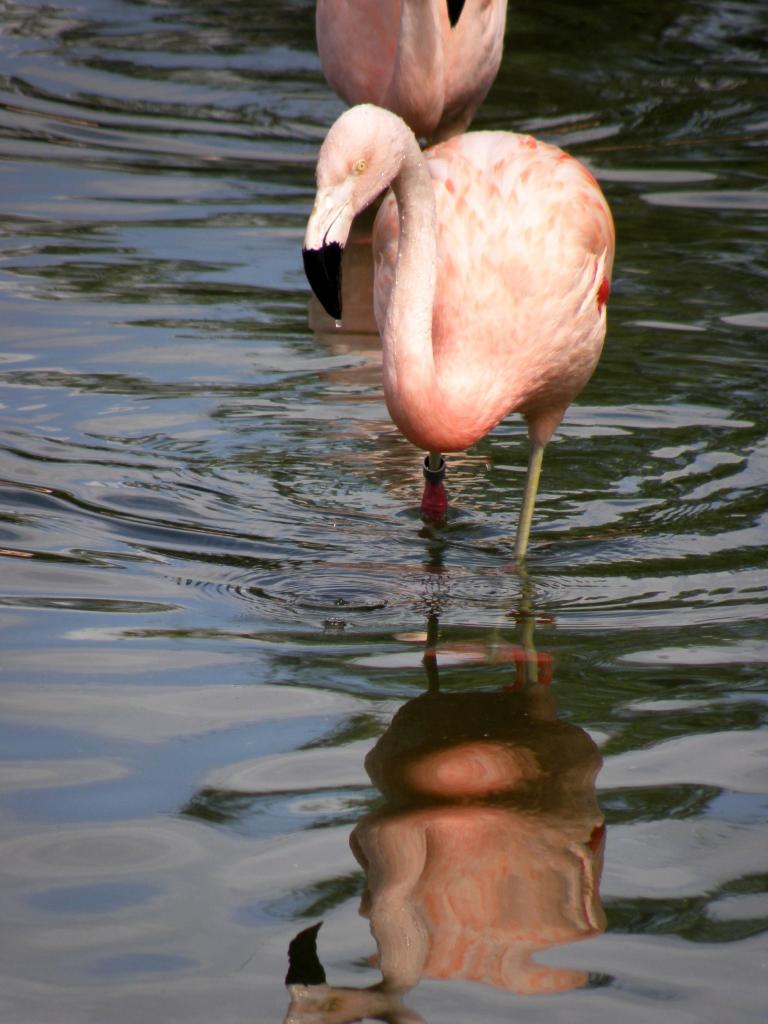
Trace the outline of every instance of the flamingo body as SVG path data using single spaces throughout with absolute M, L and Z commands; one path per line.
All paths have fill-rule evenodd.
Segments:
M 466 129 L 497 75 L 502 55 L 507 0 L 466 0 L 456 23 L 452 25 L 447 0 L 318 0 L 316 12 L 317 45 L 323 72 L 330 86 L 351 105 L 370 102 L 391 110 L 403 118 L 416 134 L 436 140 L 447 138 Z
M 556 147 L 527 136 L 504 132 L 465 133 L 424 153 L 435 195 L 437 279 L 432 310 L 432 347 L 442 400 L 426 403 L 399 384 L 397 371 L 388 375 L 387 403 L 394 422 L 413 444 L 429 451 L 447 452 L 467 449 L 512 411 L 525 415 L 532 429 L 545 444 L 573 398 L 581 391 L 597 365 L 606 331 L 605 294 L 613 257 L 613 227 L 609 209 L 591 173 L 580 163 Z M 396 268 L 400 233 L 396 198 L 390 192 L 377 215 L 373 238 L 375 268 L 374 305 L 379 331 L 384 337 Z
M 345 112 L 332 127 L 321 149 L 317 171 L 318 192 L 305 237 L 305 266 L 310 282 L 331 315 L 341 317 L 339 281 L 341 251 L 354 217 L 391 184 L 374 224 L 374 309 L 383 347 L 384 393 L 393 421 L 409 441 L 431 453 L 462 450 L 477 441 L 510 412 L 521 412 L 527 420 L 532 453 L 516 548 L 518 558 L 524 557 L 544 447 L 568 407 L 597 366 L 606 331 L 606 308 L 614 251 L 614 227 L 608 206 L 591 172 L 562 150 L 528 136 L 505 132 L 468 133 L 421 152 L 411 130 L 393 113 L 365 104 Z

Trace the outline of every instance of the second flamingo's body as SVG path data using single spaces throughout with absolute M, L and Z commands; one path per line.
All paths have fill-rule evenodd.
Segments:
M 465 130 L 496 77 L 502 56 L 507 0 L 318 0 L 316 14 L 317 45 L 322 67 L 329 85 L 350 104 L 373 103 L 399 114 L 417 134 L 437 141 Z
M 305 238 L 305 264 L 311 284 L 331 315 L 341 318 L 337 271 L 352 219 L 391 183 L 392 189 L 379 210 L 374 227 L 374 308 L 382 342 L 385 398 L 392 419 L 409 441 L 430 453 L 430 466 L 436 470 L 440 453 L 468 448 L 513 410 L 526 418 L 531 444 L 531 458 L 516 547 L 517 557 L 524 558 L 544 446 L 597 365 L 606 332 L 606 309 L 614 251 L 614 229 L 609 207 L 589 170 L 561 150 L 528 136 L 505 132 L 467 133 L 421 153 L 411 130 L 392 113 L 366 105 L 347 111 L 333 126 L 321 150 L 317 171 L 318 193 Z

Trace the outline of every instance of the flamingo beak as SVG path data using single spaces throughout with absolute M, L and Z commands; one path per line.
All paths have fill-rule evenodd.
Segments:
M 302 248 L 302 254 L 305 274 L 313 292 L 328 314 L 336 321 L 341 320 L 342 314 L 341 285 L 342 260 L 343 246 L 338 242 L 333 241 L 316 248 Z
M 341 288 L 341 275 L 342 253 L 349 234 L 354 216 L 354 209 L 351 200 L 351 182 L 347 180 L 338 185 L 318 189 L 313 208 L 307 224 L 302 253 L 306 277 L 317 298 L 331 317 L 340 321 L 342 313 Z

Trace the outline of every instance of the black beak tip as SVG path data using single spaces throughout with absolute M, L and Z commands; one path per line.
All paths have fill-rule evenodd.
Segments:
M 343 248 L 339 242 L 332 242 L 317 249 L 304 248 L 302 252 L 305 275 L 315 295 L 326 311 L 335 320 L 341 320 L 342 314 L 341 289 L 341 265 Z

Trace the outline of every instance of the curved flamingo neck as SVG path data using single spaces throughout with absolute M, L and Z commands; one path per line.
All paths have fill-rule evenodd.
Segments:
M 437 283 L 437 219 L 434 188 L 426 160 L 410 130 L 401 121 L 397 131 L 397 143 L 402 159 L 399 171 L 391 183 L 398 209 L 399 231 L 395 272 L 382 329 L 384 393 L 390 416 L 405 437 L 418 447 L 431 452 L 464 450 L 485 434 L 503 415 L 489 399 L 488 376 L 477 372 L 477 367 L 463 366 L 459 375 L 451 374 L 435 355 L 433 332 L 433 312 Z
M 413 135 L 403 123 L 401 137 L 403 158 L 400 170 L 391 185 L 397 202 L 399 222 L 399 237 L 394 282 L 390 294 L 382 333 L 384 388 L 386 401 L 393 420 L 406 436 L 411 436 L 424 409 L 438 404 L 438 390 L 432 340 L 432 316 L 436 282 L 437 243 L 436 236 L 436 213 L 433 187 L 425 159 Z

